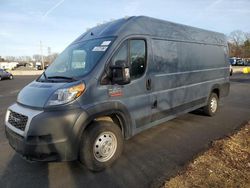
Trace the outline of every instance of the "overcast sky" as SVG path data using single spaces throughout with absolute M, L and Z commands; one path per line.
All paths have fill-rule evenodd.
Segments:
M 140 15 L 144 15 L 193 26 L 220 32 L 227 34 L 234 30 L 241 30 L 245 32 L 250 32 L 250 0 L 73 0 L 0 0 L 0 56 L 6 56 L 11 55 L 15 56 L 24 55 L 31 55 L 40 53 L 39 45 L 39 41 L 42 41 L 44 54 L 47 55 L 47 48 L 50 47 L 52 52 L 60 52 L 70 43 L 88 28 L 92 27 L 99 23 L 113 19 L 117 19 L 125 16 Z

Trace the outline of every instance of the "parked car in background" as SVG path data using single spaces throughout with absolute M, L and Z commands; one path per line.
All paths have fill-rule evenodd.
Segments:
M 44 66 L 44 69 L 47 69 L 49 66 L 49 64 L 48 64 Z
M 42 70 L 43 68 L 42 67 L 42 63 L 41 62 L 37 62 L 36 61 L 35 66 L 37 70 Z
M 238 58 L 234 57 L 230 58 L 229 59 L 230 64 L 234 66 L 234 65 L 237 66 L 245 66 L 249 65 L 249 61 L 245 59 Z
M 236 61 L 236 65 L 243 66 L 247 65 L 246 64 L 246 62 L 244 60 L 240 59 Z
M 231 65 L 236 65 L 236 58 L 229 58 L 229 61 Z
M 2 69 L 0 69 L 0 80 L 5 79 L 11 79 L 9 80 L 13 79 L 13 75 L 10 73 Z

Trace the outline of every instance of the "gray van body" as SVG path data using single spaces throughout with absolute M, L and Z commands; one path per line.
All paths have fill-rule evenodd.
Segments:
M 84 130 L 94 119 L 102 117 L 109 117 L 120 126 L 125 140 L 146 129 L 166 121 L 184 113 L 197 109 L 206 105 L 211 92 L 215 92 L 220 98 L 229 94 L 229 64 L 227 60 L 227 44 L 225 35 L 218 33 L 142 16 L 121 19 L 92 28 L 76 39 L 72 44 L 97 38 L 108 37 L 115 37 L 114 41 L 90 73 L 77 81 L 68 83 L 45 83 L 34 80 L 19 93 L 16 103 L 9 107 L 5 120 L 7 137 L 11 146 L 18 152 L 29 159 L 46 161 L 55 160 L 74 160 L 78 158 L 79 143 Z M 122 43 L 129 39 L 142 39 L 146 41 L 147 57 L 146 71 L 140 78 L 133 80 L 128 84 L 124 85 L 111 84 L 110 82 L 102 83 L 104 73 L 109 69 L 109 63 L 112 57 Z M 84 81 L 86 88 L 84 94 L 70 103 L 53 107 L 45 107 L 48 97 L 59 88 L 75 84 Z M 120 95 L 111 95 L 118 90 Z

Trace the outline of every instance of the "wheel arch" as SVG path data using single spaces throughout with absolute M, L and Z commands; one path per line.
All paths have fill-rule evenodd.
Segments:
M 118 102 L 105 102 L 107 103 L 98 104 L 90 107 L 85 110 L 81 113 L 76 121 L 74 126 L 73 128 L 74 136 L 75 134 L 77 144 L 79 144 L 83 133 L 86 128 L 90 126 L 93 121 L 98 121 L 103 120 L 112 121 L 120 127 L 125 140 L 132 136 L 132 120 L 130 115 L 128 111 L 124 105 Z
M 218 84 L 214 84 L 216 85 L 213 85 L 210 91 L 208 98 L 209 98 L 209 96 L 213 93 L 215 93 L 218 97 L 219 99 L 220 97 L 221 92 L 220 94 L 221 90 L 220 92 L 221 88 L 220 90 L 221 86 Z
M 107 111 L 103 111 L 93 115 L 93 116 L 90 117 L 88 122 L 90 122 L 86 125 L 85 129 L 90 126 L 92 121 L 110 121 L 118 125 L 121 130 L 122 134 L 125 139 L 129 138 L 131 134 L 131 125 L 129 122 L 128 117 L 126 117 L 125 113 L 119 110 L 111 110 Z

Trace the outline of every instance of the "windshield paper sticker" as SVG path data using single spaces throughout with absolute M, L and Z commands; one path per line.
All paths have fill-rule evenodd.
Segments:
M 106 51 L 108 47 L 109 46 L 97 46 L 93 48 L 92 51 Z
M 112 42 L 110 41 L 103 41 L 101 45 L 102 46 L 107 46 Z

